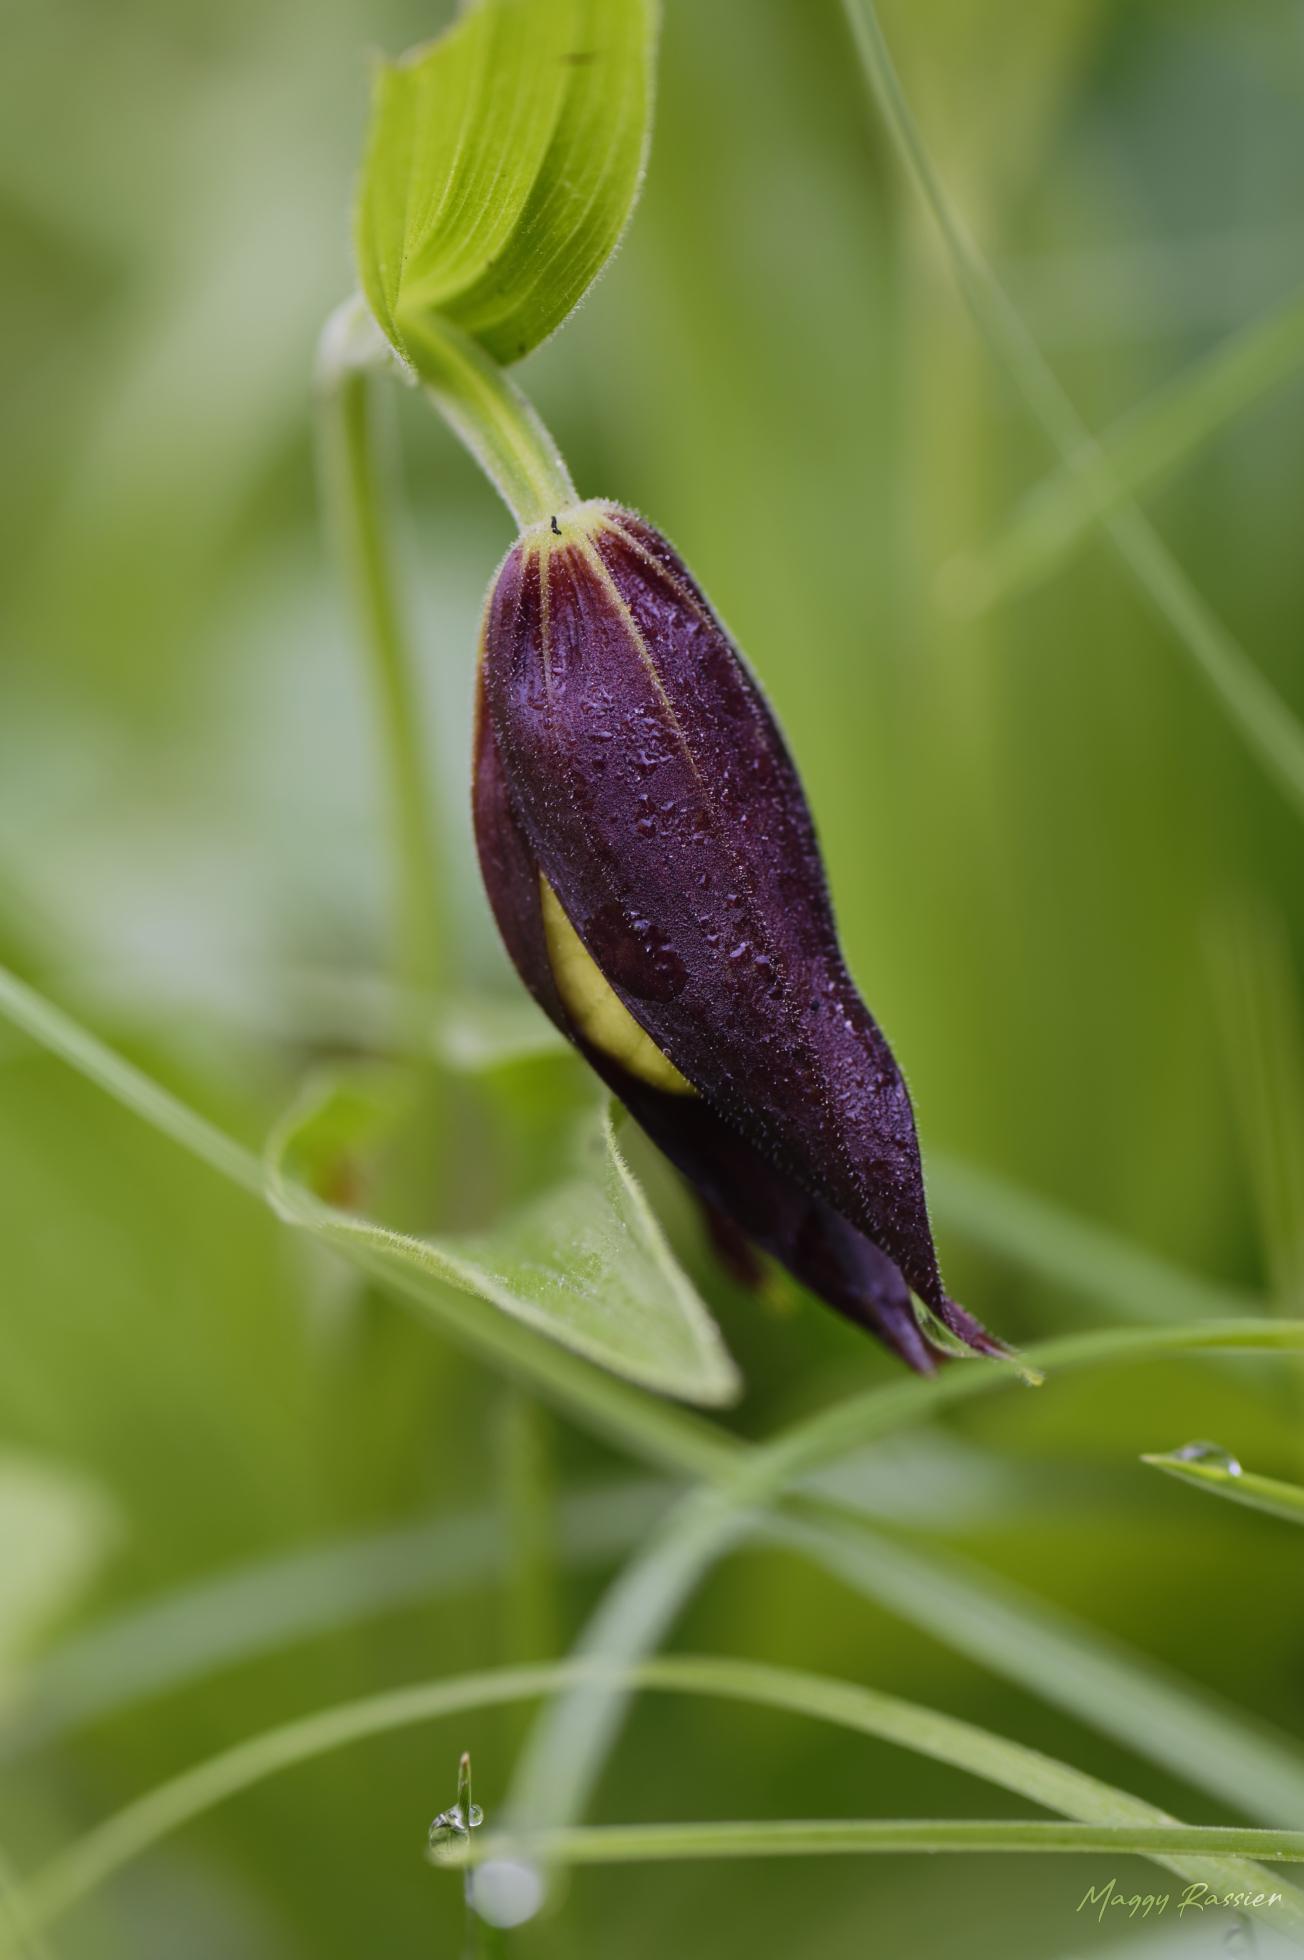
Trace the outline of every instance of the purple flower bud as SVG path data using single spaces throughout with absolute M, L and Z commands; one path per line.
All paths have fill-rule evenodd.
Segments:
M 739 1236 L 773 1255 L 838 1311 L 873 1331 L 915 1368 L 927 1371 L 935 1359 L 913 1315 L 911 1291 L 962 1341 L 989 1354 L 1005 1351 L 944 1292 L 930 1228 L 911 1102 L 889 1047 L 853 985 L 840 952 L 814 827 L 794 765 L 760 690 L 689 572 L 657 531 L 621 507 L 593 501 L 526 532 L 508 554 L 489 595 L 482 636 L 474 798 L 476 836 L 488 896 L 511 958 L 534 997 L 692 1184 L 734 1245 Z

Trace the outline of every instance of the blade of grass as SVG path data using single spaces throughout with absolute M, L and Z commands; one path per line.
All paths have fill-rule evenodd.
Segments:
M 1287 1737 L 1032 1594 L 963 1560 L 931 1549 L 926 1554 L 846 1517 L 830 1518 L 811 1509 L 800 1516 L 771 1514 L 756 1529 L 763 1540 L 789 1547 L 896 1617 L 1185 1780 L 1263 1823 L 1304 1824 L 1304 1757 Z
M 147 1700 L 209 1679 L 219 1671 L 418 1602 L 438 1600 L 503 1580 L 509 1567 L 500 1506 L 295 1551 L 230 1571 L 148 1601 L 67 1638 L 14 1680 L 0 1718 L 0 1765 L 19 1762 L 77 1729 Z M 557 1508 L 557 1553 L 569 1569 L 586 1569 L 612 1560 L 649 1531 L 667 1509 L 674 1486 L 651 1480 L 627 1481 L 565 1496 Z
M 1226 1077 L 1237 1118 L 1270 1276 L 1273 1303 L 1288 1312 L 1304 1306 L 1304 1032 L 1301 1027 L 1298 985 L 1283 919 L 1248 899 L 1226 908 L 1209 934 L 1210 962 L 1226 1060 Z
M 264 1180 L 260 1159 L 171 1094 L 6 969 L 0 967 L 0 1013 L 33 1040 L 50 1051 L 113 1098 L 225 1178 L 261 1198 Z
M 279 1773 L 364 1740 L 422 1723 L 546 1694 L 581 1677 L 588 1664 L 571 1660 L 429 1682 L 329 1708 L 255 1737 L 161 1785 L 92 1830 L 36 1874 L 25 1891 L 29 1922 L 38 1928 L 50 1925 L 150 1849 L 218 1805 Z M 630 1683 L 649 1690 L 718 1697 L 794 1712 L 917 1751 L 1081 1821 L 1116 1828 L 1170 1828 L 1177 1820 L 1141 1800 L 1040 1753 L 963 1721 L 869 1689 L 791 1670 L 729 1660 L 683 1656 L 652 1660 L 635 1670 Z M 1220 1889 L 1281 1890 L 1290 1925 L 1304 1931 L 1304 1899 L 1250 1865 L 1203 1859 L 1182 1865 L 1183 1872 Z
M 947 584 L 973 611 L 983 610 L 1052 575 L 1072 558 L 1089 531 L 1185 460 L 1231 420 L 1304 365 L 1304 293 L 1295 293 L 1284 303 L 1229 338 L 1087 445 L 1024 497 L 1003 535 L 987 548 L 954 561 L 943 572 Z
M 1176 1453 L 1143 1454 L 1141 1461 L 1189 1484 L 1234 1502 L 1295 1524 L 1304 1524 L 1304 1487 L 1223 1465 L 1211 1460 L 1190 1460 Z
M 613 1582 L 581 1635 L 576 1651 L 607 1671 L 581 1680 L 539 1714 L 516 1769 L 508 1805 L 511 1828 L 531 1834 L 568 1828 L 581 1817 L 623 1720 L 628 1697 L 620 1677 L 657 1646 L 710 1568 L 743 1536 L 750 1515 L 768 1511 L 825 1465 L 925 1412 L 1011 1381 L 1010 1370 L 975 1361 L 956 1365 L 934 1378 L 917 1378 L 850 1397 L 746 1453 L 729 1476 L 712 1488 L 691 1491 Z M 1184 1329 L 1114 1329 L 1106 1336 L 1076 1336 L 1046 1344 L 1026 1358 L 1046 1371 L 1099 1358 L 1102 1339 L 1111 1353 L 1161 1354 Z M 1204 1329 L 1212 1346 L 1239 1345 L 1253 1327 L 1248 1346 L 1304 1344 L 1304 1322 L 1215 1322 Z M 1073 1657 L 1061 1655 L 1045 1677 L 1054 1694 L 1072 1696 L 1072 1707 L 1088 1721 L 1109 1724 L 1109 1714 L 1075 1686 Z M 1139 1720 L 1130 1745 L 1165 1762 L 1173 1741 L 1161 1723 L 1153 1734 L 1140 1695 L 1131 1698 Z M 818 1549 L 823 1562 L 840 1571 L 840 1536 Z M 1016 1638 L 1010 1652 L 1023 1658 L 1029 1645 L 1013 1615 Z M 1294 1793 L 1304 1803 L 1304 1783 Z
M 1095 1223 L 1080 1218 L 1051 1201 L 980 1168 L 942 1154 L 928 1154 L 929 1202 L 941 1226 L 1071 1293 L 1103 1301 L 1119 1313 L 1147 1321 L 1263 1311 L 1264 1302 L 1253 1295 L 1217 1285 L 1168 1262 Z
M 922 1853 L 1109 1853 L 1115 1856 L 1148 1855 L 1186 1877 L 1196 1857 L 1228 1855 L 1285 1862 L 1304 1862 L 1304 1832 L 1208 1826 L 1107 1826 L 1029 1821 L 935 1820 L 789 1820 L 710 1821 L 580 1827 L 523 1838 L 501 1838 L 437 1855 L 436 1863 L 459 1870 L 508 1856 L 525 1861 L 545 1859 L 567 1866 L 802 1856 Z M 1269 1923 L 1281 1924 L 1281 1914 L 1264 1900 L 1258 1910 Z M 1273 1899 L 1281 1901 L 1280 1882 L 1265 1874 Z
M 942 186 L 901 85 L 872 0 L 842 0 L 867 82 L 905 167 L 939 229 L 962 294 L 981 333 L 1055 449 L 1076 473 L 1099 453 L 1095 443 L 1001 284 L 959 221 Z M 1190 655 L 1247 745 L 1300 814 L 1304 814 L 1304 728 L 1195 589 L 1138 509 L 1124 504 L 1104 518 L 1108 536 L 1152 605 Z

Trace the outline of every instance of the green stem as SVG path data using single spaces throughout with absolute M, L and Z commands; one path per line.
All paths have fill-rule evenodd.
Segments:
M 465 1960 L 482 1960 L 483 1944 L 481 1933 L 482 1923 L 473 1905 L 474 1878 L 468 1864 L 464 1879 L 465 1926 L 464 1951 Z M 470 1847 L 474 1818 L 471 1760 L 469 1753 L 463 1752 L 459 1762 L 457 1793 L 457 1805 L 468 1851 Z
M 377 716 L 392 838 L 395 969 L 402 999 L 419 999 L 434 993 L 443 977 L 438 904 L 439 866 L 413 659 L 399 606 L 385 485 L 390 463 L 376 417 L 375 377 L 388 355 L 360 302 L 353 299 L 336 311 L 323 333 L 318 372 L 322 455 L 327 497 L 340 552 L 348 573 Z
M 497 1839 L 483 1846 L 459 1847 L 438 1862 L 456 1868 L 509 1857 L 578 1866 L 697 1860 L 887 1853 L 1107 1853 L 1114 1856 L 1147 1855 L 1163 1860 L 1215 1855 L 1304 1863 L 1304 1833 L 1256 1828 L 1169 1825 L 1127 1826 L 1032 1821 L 803 1819 L 768 1821 L 697 1821 L 567 1828 L 518 1839 Z M 1282 1902 L 1283 1893 L 1268 1881 L 1258 1895 L 1266 1917 Z M 1210 1888 L 1197 1880 L 1191 1891 L 1200 1899 Z
M 577 503 L 577 491 L 554 441 L 529 401 L 477 343 L 448 323 L 428 315 L 409 334 L 408 347 L 422 385 L 438 411 L 500 493 L 522 531 Z

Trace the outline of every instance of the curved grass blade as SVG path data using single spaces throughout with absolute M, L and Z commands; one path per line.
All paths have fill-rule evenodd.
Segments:
M 945 571 L 948 586 L 974 611 L 986 609 L 1054 574 L 1070 561 L 1091 530 L 1176 468 L 1235 417 L 1297 371 L 1304 362 L 1304 294 L 1296 293 L 1272 312 L 1232 336 L 1092 441 L 1023 498 L 1004 534 L 987 549 L 953 562 Z
M 1084 455 L 1095 455 L 1094 441 L 999 281 L 960 223 L 941 184 L 900 83 L 872 0 L 843 0 L 866 79 L 906 169 L 937 224 L 954 267 L 957 283 L 978 327 L 1031 412 L 1065 462 L 1076 471 Z M 1142 514 L 1132 504 L 1123 504 L 1104 520 L 1113 544 L 1161 618 L 1185 648 L 1247 745 L 1299 813 L 1304 816 L 1304 728 L 1196 590 Z
M 254 1737 L 156 1788 L 88 1833 L 28 1881 L 23 1904 L 29 1926 L 46 1928 L 159 1843 L 215 1807 L 279 1773 L 369 1738 L 449 1716 L 538 1697 L 578 1681 L 591 1666 L 573 1660 L 487 1672 L 417 1685 L 333 1707 Z M 903 1746 L 994 1783 L 1075 1820 L 1118 1829 L 1120 1852 L 1126 1829 L 1171 1828 L 1176 1820 L 1146 1802 L 1026 1747 L 948 1715 L 854 1685 L 795 1671 L 723 1659 L 666 1657 L 643 1664 L 624 1680 L 629 1687 L 726 1698 L 798 1713 Z M 1304 1935 L 1304 1897 L 1255 1867 L 1223 1858 L 1186 1858 L 1156 1849 L 1155 1858 L 1214 1888 L 1282 1892 L 1283 1908 L 1275 1923 Z
M 1179 1452 L 1143 1454 L 1141 1461 L 1185 1483 L 1231 1501 L 1298 1525 L 1304 1525 L 1304 1487 L 1246 1471 L 1229 1459 L 1220 1462 L 1213 1456 L 1194 1458 Z
M 538 1716 L 516 1769 L 508 1807 L 512 1829 L 531 1833 L 571 1828 L 581 1817 L 623 1720 L 628 1697 L 621 1678 L 658 1644 L 704 1577 L 746 1532 L 751 1518 L 774 1510 L 785 1496 L 810 1481 L 820 1468 L 918 1415 L 1011 1380 L 1010 1370 L 975 1362 L 957 1365 L 936 1378 L 915 1379 L 852 1397 L 782 1433 L 774 1442 L 752 1447 L 714 1487 L 690 1492 L 611 1585 L 580 1637 L 576 1652 L 606 1671 L 582 1679 Z M 1185 1329 L 1118 1329 L 1105 1336 L 1079 1336 L 1046 1344 L 1025 1358 L 1053 1374 L 1055 1367 L 1099 1357 L 1102 1340 L 1109 1352 L 1160 1353 Z M 1214 1323 L 1206 1331 L 1211 1345 L 1303 1345 L 1304 1322 L 1273 1321 Z M 1162 1722 L 1152 1735 L 1142 1694 L 1130 1698 L 1140 1717 L 1130 1745 L 1165 1762 L 1173 1742 Z M 1060 1665 L 1046 1679 L 1089 1723 L 1097 1720 L 1096 1698 L 1073 1690 L 1073 1668 Z M 808 1540 L 819 1561 L 840 1574 L 853 1561 L 835 1523 L 829 1535 Z M 1026 1659 L 1031 1640 L 1012 1614 L 1010 1655 Z M 1197 1743 L 1210 1747 L 1192 1696 Z M 1292 1784 L 1297 1802 L 1304 1803 L 1304 1787 Z
M 469 1292 L 600 1365 L 647 1387 L 704 1405 L 726 1402 L 738 1394 L 739 1380 L 708 1311 L 677 1263 L 619 1147 L 611 1103 L 586 1120 L 566 1154 L 573 1160 L 559 1181 L 482 1234 L 421 1238 L 372 1220 L 329 1198 L 349 1174 L 351 1147 L 365 1151 L 394 1119 L 390 1079 L 371 1074 L 363 1078 L 323 1078 L 308 1087 L 273 1132 L 267 1147 L 268 1195 L 279 1216 L 330 1243 L 363 1249 L 387 1268 L 402 1268 L 421 1295 L 431 1285 Z
M 242 1566 L 143 1602 L 61 1641 L 14 1680 L 12 1697 L 0 1715 L 0 1765 L 14 1764 L 81 1727 L 146 1701 L 209 1680 L 220 1671 L 417 1603 L 439 1600 L 502 1580 L 507 1569 L 501 1519 L 493 1507 L 314 1546 Z M 607 1564 L 654 1527 L 667 1508 L 672 1486 L 648 1479 L 573 1492 L 558 1507 L 558 1555 L 568 1570 Z
M 1304 1756 L 1291 1738 L 1036 1596 L 953 1555 L 918 1549 L 846 1517 L 811 1510 L 769 1515 L 755 1527 L 761 1539 L 790 1548 L 899 1619 L 1182 1778 L 1187 1783 L 1267 1824 L 1304 1825 Z

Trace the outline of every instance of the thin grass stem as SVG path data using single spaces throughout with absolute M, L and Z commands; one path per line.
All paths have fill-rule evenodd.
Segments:
M 1075 473 L 1103 468 L 1099 449 L 999 281 L 960 223 L 940 180 L 903 91 L 872 0 L 843 0 L 858 55 L 895 147 L 939 229 L 962 294 L 984 338 L 1055 449 Z M 1185 648 L 1242 737 L 1300 815 L 1304 815 L 1304 728 L 1199 594 L 1136 507 L 1123 498 L 1102 518 L 1109 536 L 1157 613 Z

